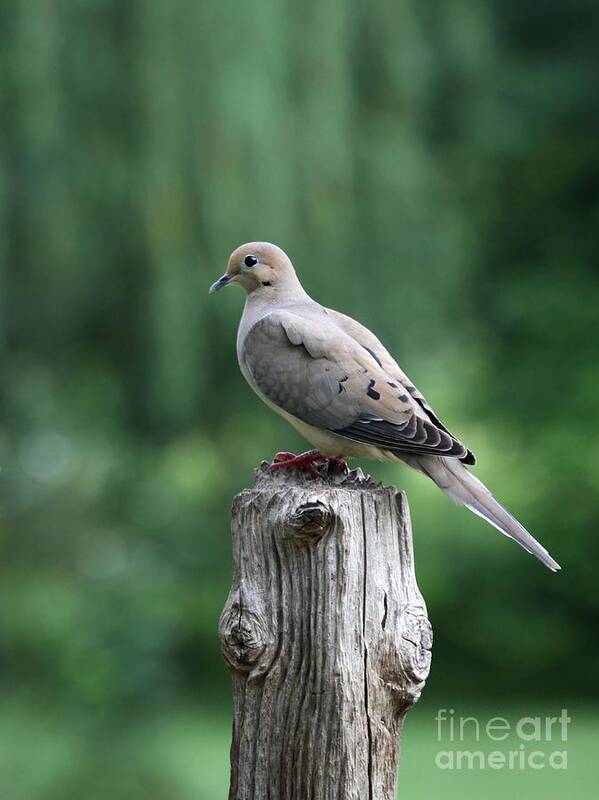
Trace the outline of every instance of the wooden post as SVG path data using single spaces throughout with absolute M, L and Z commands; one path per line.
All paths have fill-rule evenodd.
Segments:
M 229 800 L 394 800 L 401 728 L 406 711 L 418 700 L 430 667 L 432 635 L 424 602 L 415 580 L 409 511 L 405 494 L 373 482 L 358 470 L 345 476 L 335 466 L 316 480 L 297 470 L 271 471 L 265 461 L 257 471 L 255 487 L 236 496 L 232 511 L 234 579 L 220 622 L 221 647 L 232 673 L 234 708 Z

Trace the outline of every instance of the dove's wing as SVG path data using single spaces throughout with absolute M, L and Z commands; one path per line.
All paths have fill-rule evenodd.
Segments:
M 392 379 L 401 384 L 419 406 L 424 411 L 426 416 L 436 427 L 450 435 L 453 439 L 457 438 L 444 426 L 426 399 L 401 368 L 376 336 L 367 328 L 352 318 L 340 312 L 327 308 L 328 313 L 342 329 L 345 332 L 367 350 L 378 363 Z M 466 455 L 460 459 L 463 463 L 471 465 L 477 463 L 473 451 L 467 450 Z
M 458 440 L 429 418 L 428 414 L 407 391 L 397 376 L 388 372 L 381 361 L 325 314 L 316 321 L 307 314 L 280 309 L 272 311 L 258 321 L 246 335 L 241 352 L 241 358 L 255 388 L 266 398 L 287 413 L 312 426 L 330 431 L 340 436 L 396 453 L 431 454 L 465 459 L 469 452 Z

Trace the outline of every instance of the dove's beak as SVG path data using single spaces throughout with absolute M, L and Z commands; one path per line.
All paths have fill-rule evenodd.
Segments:
M 231 281 L 231 276 L 226 273 L 222 276 L 210 286 L 209 294 L 212 294 L 224 287 Z

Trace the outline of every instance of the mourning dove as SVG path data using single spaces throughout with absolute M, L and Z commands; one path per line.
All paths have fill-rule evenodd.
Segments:
M 402 462 L 430 477 L 454 502 L 465 506 L 523 546 L 551 570 L 561 569 L 555 560 L 495 498 L 465 466 L 475 464 L 474 454 L 444 426 L 422 395 L 373 333 L 350 317 L 316 303 L 304 290 L 285 251 L 270 243 L 254 242 L 239 246 L 230 256 L 226 273 L 210 287 L 210 294 L 232 283 L 244 287 L 247 297 L 238 332 L 237 353 L 241 372 L 254 391 L 270 407 L 285 418 L 317 449 L 296 457 L 289 453 L 280 453 L 272 467 L 303 466 L 315 472 L 314 465 L 330 458 L 358 457 Z

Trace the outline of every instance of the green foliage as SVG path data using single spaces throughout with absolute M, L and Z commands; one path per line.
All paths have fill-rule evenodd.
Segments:
M 290 253 L 307 288 L 318 300 L 356 316 L 380 335 L 446 422 L 478 453 L 480 475 L 564 566 L 556 577 L 466 512 L 452 508 L 433 486 L 397 467 L 365 465 L 375 476 L 408 489 L 414 521 L 419 579 L 436 633 L 435 661 L 428 691 L 442 696 L 450 684 L 486 696 L 518 692 L 555 697 L 595 693 L 599 654 L 590 644 L 599 606 L 596 584 L 599 457 L 597 306 L 599 119 L 596 40 L 599 6 L 589 0 L 569 4 L 463 0 L 367 4 L 351 0 L 208 3 L 106 0 L 38 3 L 12 0 L 2 7 L 0 169 L 0 466 L 0 634 L 2 690 L 70 708 L 117 736 L 121 720 L 206 695 L 225 697 L 229 687 L 215 632 L 231 573 L 228 511 L 232 495 L 251 482 L 254 464 L 279 449 L 303 448 L 299 437 L 255 398 L 237 371 L 234 341 L 243 298 L 232 289 L 208 299 L 207 285 L 222 273 L 229 251 L 246 239 L 274 240 Z M 480 667 L 464 675 L 465 660 Z

